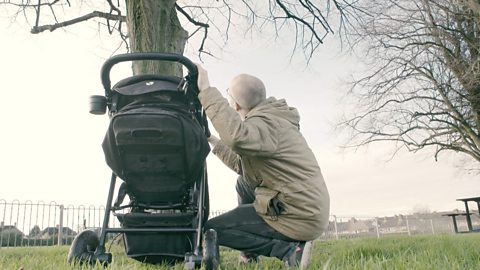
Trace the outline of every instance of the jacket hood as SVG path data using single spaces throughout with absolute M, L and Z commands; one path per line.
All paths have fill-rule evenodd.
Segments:
M 299 127 L 300 117 L 297 109 L 293 107 L 289 107 L 285 99 L 281 99 L 277 100 L 277 99 L 273 97 L 269 97 L 263 102 L 258 105 L 249 112 L 246 116 L 246 118 L 254 116 L 259 116 L 263 114 L 272 114 L 282 118 L 288 121 L 294 125 Z

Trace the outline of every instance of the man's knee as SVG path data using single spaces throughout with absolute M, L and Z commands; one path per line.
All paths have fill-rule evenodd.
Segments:
M 244 177 L 239 176 L 237 180 L 236 187 L 237 194 L 238 200 L 238 204 L 241 205 L 245 204 L 254 203 L 253 202 L 255 198 L 254 191 L 249 185 L 243 178 Z
M 207 220 L 204 226 L 204 228 L 205 230 L 212 229 L 216 230 L 217 232 L 220 227 L 220 223 L 219 219 L 215 218 L 214 218 Z
M 243 179 L 244 178 L 240 175 L 239 175 L 236 182 L 236 189 L 237 193 L 242 193 L 245 188 L 246 183 L 245 182 Z
M 249 197 L 253 195 L 254 194 L 254 190 L 242 176 L 239 176 L 237 179 L 236 186 L 236 190 L 238 194 L 249 196 Z
M 207 231 L 205 230 L 213 229 L 213 228 L 212 224 L 207 221 L 204 226 L 204 230 Z

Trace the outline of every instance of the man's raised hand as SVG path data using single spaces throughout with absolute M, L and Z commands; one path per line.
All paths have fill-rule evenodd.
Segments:
M 209 79 L 208 77 L 208 73 L 200 64 L 196 63 L 194 64 L 197 66 L 198 74 L 198 78 L 197 83 L 199 91 L 205 90 L 206 89 L 210 87 Z

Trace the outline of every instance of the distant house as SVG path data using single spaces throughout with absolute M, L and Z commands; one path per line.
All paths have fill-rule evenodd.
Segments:
M 15 225 L 4 225 L 3 222 L 0 225 L 0 234 L 5 235 L 19 235 L 23 237 L 24 236 L 23 232 L 18 229 Z
M 0 224 L 0 246 L 15 246 L 22 241 L 22 240 L 24 236 L 23 232 L 19 230 L 16 226 L 17 225 L 5 225 L 2 221 Z
M 57 227 L 48 227 L 43 230 L 39 233 L 40 238 L 47 238 L 58 235 L 59 231 L 59 228 Z M 68 227 L 62 227 L 62 235 L 65 236 L 75 236 L 76 234 L 77 233 Z
M 406 216 L 400 215 L 394 215 L 396 216 L 379 218 L 378 221 L 379 228 L 381 233 L 385 234 L 392 233 L 404 233 L 408 231 L 407 224 L 407 220 Z
M 335 231 L 340 235 L 366 234 L 367 233 L 371 232 L 373 227 L 372 226 L 371 221 L 365 220 L 359 220 L 354 218 L 350 218 L 347 222 L 329 222 L 329 227 L 327 231 Z
M 370 225 L 368 221 L 360 220 L 358 220 L 354 218 L 353 218 L 349 220 L 347 224 L 347 229 L 348 233 L 353 234 L 368 233 L 370 230 Z

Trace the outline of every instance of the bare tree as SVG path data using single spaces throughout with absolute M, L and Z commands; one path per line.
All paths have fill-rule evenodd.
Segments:
M 357 33 L 350 35 L 354 45 L 366 52 L 365 65 L 369 71 L 353 82 L 349 97 L 353 97 L 356 102 L 355 114 L 346 115 L 341 125 L 351 131 L 349 145 L 356 147 L 380 141 L 390 141 L 397 142 L 397 150 L 404 147 L 410 151 L 417 151 L 432 147 L 435 151 L 435 160 L 443 150 L 453 151 L 464 154 L 480 163 L 480 7 L 480 2 L 476 0 L 368 0 L 358 5 L 369 12 L 358 17 Z
M 212 53 L 208 49 L 212 44 L 225 44 L 228 40 L 231 33 L 245 32 L 243 30 L 261 30 L 267 26 L 273 26 L 273 35 L 278 35 L 284 30 L 294 30 L 294 48 L 305 52 L 308 60 L 323 41 L 326 35 L 333 32 L 329 22 L 330 13 L 335 12 L 338 19 L 339 28 L 349 24 L 348 18 L 352 5 L 346 0 L 328 0 L 315 3 L 310 0 L 275 0 L 261 1 L 245 0 L 239 1 L 221 0 L 161 0 L 90 1 L 46 0 L 31 1 L 27 0 L 3 0 L 0 4 L 18 7 L 16 14 L 24 14 L 27 20 L 35 19 L 30 32 L 36 34 L 46 31 L 51 31 L 83 22 L 91 19 L 104 22 L 110 33 L 119 33 L 130 51 L 137 52 L 163 52 L 184 53 L 186 41 L 197 35 L 202 37 L 197 39 L 199 55 Z M 182 70 L 179 66 L 166 63 L 153 63 L 146 61 L 133 64 L 133 74 L 152 73 L 158 73 L 181 74 Z M 92 5 L 92 9 L 90 13 L 72 18 L 60 18 L 67 8 L 74 8 L 74 5 Z M 212 30 L 222 35 L 216 35 L 214 39 L 220 36 L 223 40 L 210 42 L 209 34 Z M 238 32 L 239 24 L 246 27 Z M 184 28 L 192 29 L 190 34 Z

